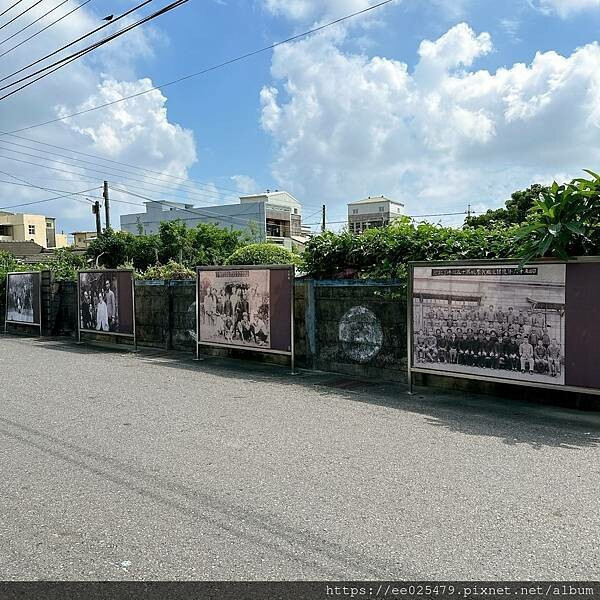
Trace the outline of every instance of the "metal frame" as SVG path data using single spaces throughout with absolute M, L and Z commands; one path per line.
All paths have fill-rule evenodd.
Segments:
M 232 265 L 230 266 L 202 266 L 196 267 L 196 359 L 200 361 L 200 346 L 214 347 L 232 349 L 239 349 L 254 352 L 261 352 L 267 354 L 273 354 L 290 356 L 292 373 L 294 373 L 295 363 L 294 332 L 295 265 Z M 291 283 L 291 313 L 290 322 L 291 328 L 290 347 L 290 351 L 275 350 L 258 347 L 249 347 L 200 341 L 200 330 L 199 274 L 203 271 L 232 271 L 234 270 L 288 270 Z
M 8 334 L 8 324 L 33 327 L 39 327 L 39 333 L 42 338 L 42 271 L 22 271 L 20 272 L 8 272 L 6 282 L 5 311 L 5 318 L 4 333 Z M 39 323 L 29 323 L 21 321 L 14 321 L 8 320 L 8 301 L 9 281 L 10 275 L 38 275 L 39 277 L 38 296 L 39 304 Z
M 413 373 L 420 373 L 452 378 L 466 379 L 480 381 L 488 381 L 496 383 L 555 390 L 600 395 L 600 390 L 575 386 L 525 381 L 514 379 L 483 375 L 479 376 L 465 373 L 452 372 L 413 366 L 413 284 L 415 267 L 438 267 L 451 266 L 455 267 L 468 266 L 485 266 L 519 264 L 519 258 L 509 259 L 472 260 L 458 261 L 414 261 L 408 263 L 409 273 L 407 289 L 407 362 L 409 390 L 409 394 L 413 394 Z M 527 266 L 555 264 L 565 265 L 579 263 L 600 262 L 600 257 L 582 257 L 574 260 L 566 261 L 554 259 L 540 259 L 529 262 Z
M 86 269 L 77 271 L 77 335 L 78 343 L 82 344 L 81 333 L 90 333 L 96 335 L 103 335 L 109 337 L 119 337 L 133 339 L 133 347 L 135 352 L 137 349 L 136 319 L 135 277 L 133 269 Z M 80 275 L 86 273 L 104 273 L 106 272 L 131 273 L 132 301 L 133 309 L 132 319 L 133 333 L 129 334 L 99 331 L 95 330 L 81 329 L 80 298 Z

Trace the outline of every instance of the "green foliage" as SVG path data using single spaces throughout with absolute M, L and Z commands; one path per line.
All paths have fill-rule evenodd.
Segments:
M 154 280 L 176 279 L 180 280 L 187 279 L 195 279 L 195 271 L 170 259 L 166 265 L 159 265 L 151 267 L 141 275 L 141 279 Z
M 75 252 L 70 248 L 62 248 L 54 251 L 51 259 L 46 262 L 34 266 L 33 270 L 48 270 L 52 271 L 56 280 L 63 281 L 75 281 L 77 278 L 77 271 L 82 270 L 88 267 L 87 261 L 83 255 Z M 31 265 L 27 268 L 32 271 Z
M 369 229 L 359 236 L 346 232 L 338 234 L 327 232 L 308 241 L 303 257 L 303 269 L 308 275 L 316 278 L 359 277 L 404 279 L 406 275 L 406 266 L 409 261 L 455 260 L 514 257 L 516 250 L 514 238 L 515 228 L 476 229 L 470 228 L 458 229 L 425 223 L 416 225 L 407 218 L 383 228 Z
M 529 211 L 527 223 L 518 230 L 516 237 L 521 243 L 519 254 L 522 264 L 536 257 L 557 257 L 565 260 L 572 256 L 594 254 L 600 252 L 600 175 L 586 169 L 591 179 L 577 178 L 568 183 L 560 185 L 554 181 L 551 187 L 542 192 Z
M 474 228 L 478 227 L 495 228 L 505 226 L 519 225 L 525 222 L 527 218 L 527 214 L 542 193 L 546 192 L 548 188 L 539 184 L 535 184 L 525 190 L 517 191 L 512 194 L 510 199 L 506 201 L 506 208 L 501 208 L 494 210 L 489 210 L 485 213 L 481 215 L 468 217 L 465 220 L 465 227 L 470 227 Z
M 146 271 L 149 267 L 160 264 L 165 264 L 172 260 L 191 268 L 200 265 L 222 264 L 235 250 L 247 243 L 247 236 L 241 231 L 219 227 L 213 224 L 199 224 L 191 229 L 183 222 L 178 220 L 160 223 L 158 234 L 148 234 L 136 235 L 126 232 L 107 230 L 90 243 L 86 255 L 95 266 L 97 260 L 99 267 L 113 268 L 129 262 L 139 271 Z
M 289 250 L 279 245 L 266 243 L 257 243 L 248 245 L 237 250 L 228 257 L 226 264 L 233 265 L 256 265 L 295 264 L 297 260 L 296 256 Z

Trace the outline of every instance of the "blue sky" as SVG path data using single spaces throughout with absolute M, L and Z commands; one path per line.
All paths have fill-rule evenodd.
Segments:
M 161 190 L 142 184 L 147 195 L 185 199 L 192 186 L 196 190 L 188 200 L 215 204 L 234 201 L 235 193 L 272 188 L 289 189 L 305 206 L 305 216 L 326 202 L 331 221 L 343 220 L 346 202 L 368 195 L 384 194 L 405 202 L 409 214 L 463 211 L 469 203 L 479 211 L 500 205 L 512 191 L 535 182 L 577 176 L 582 168 L 600 168 L 600 52 L 596 43 L 600 29 L 600 0 L 522 0 L 492 1 L 403 0 L 387 6 L 304 41 L 291 44 L 168 88 L 138 103 L 131 101 L 64 122 L 29 130 L 21 135 L 173 175 L 181 179 L 165 178 Z M 192 0 L 142 30 L 0 103 L 2 130 L 9 131 L 106 101 L 197 71 L 375 3 L 367 0 Z M 123 0 L 95 2 L 0 61 L 3 74 L 91 29 L 107 12 L 118 14 L 135 3 Z M 80 168 L 67 173 L 0 158 L 0 171 L 42 186 L 72 191 L 101 174 Z M 92 222 L 84 203 L 62 199 L 48 204 L 45 212 L 56 214 L 66 230 L 89 228 Z M 46 198 L 48 191 L 0 183 L 4 206 Z M 18 22 L 22 26 L 56 3 L 48 3 Z M 106 177 L 125 188 L 128 184 L 107 170 Z M 462 222 L 461 216 L 439 219 L 448 225 Z M 121 204 L 116 212 L 136 211 L 131 205 Z M 212 187 L 198 186 L 192 179 L 210 183 Z M 0 13 L 10 1 L 0 0 Z M 0 34 L 16 32 L 16 24 Z

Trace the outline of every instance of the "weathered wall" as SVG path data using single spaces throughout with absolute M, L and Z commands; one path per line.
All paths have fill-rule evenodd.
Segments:
M 406 348 L 407 337 L 405 288 L 399 281 L 316 281 L 307 283 L 307 312 L 306 325 L 309 363 L 315 369 L 393 380 L 405 380 L 407 363 Z

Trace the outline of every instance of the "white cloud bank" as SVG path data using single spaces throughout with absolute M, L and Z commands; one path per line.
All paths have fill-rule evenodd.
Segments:
M 419 62 L 411 73 L 405 63 L 385 58 L 343 53 L 339 48 L 343 33 L 323 35 L 276 49 L 271 70 L 277 84 L 264 87 L 261 93 L 262 126 L 276 141 L 278 150 L 272 171 L 280 187 L 290 188 L 301 199 L 329 203 L 338 217 L 344 215 L 345 203 L 367 195 L 385 194 L 406 202 L 409 212 L 418 213 L 465 209 L 468 203 L 500 204 L 512 191 L 534 182 L 577 175 L 582 168 L 597 168 L 600 160 L 600 47 L 595 43 L 584 46 L 565 57 L 554 52 L 538 53 L 529 64 L 516 64 L 493 72 L 472 69 L 477 59 L 492 50 L 492 40 L 487 33 L 478 34 L 462 22 L 435 41 L 423 41 L 419 48 Z

